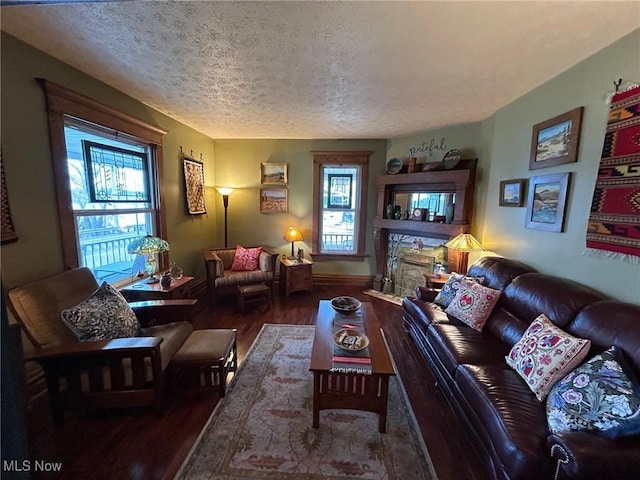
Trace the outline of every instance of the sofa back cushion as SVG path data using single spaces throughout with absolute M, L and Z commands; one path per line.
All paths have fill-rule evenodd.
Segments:
M 599 353 L 613 345 L 617 346 L 624 354 L 628 364 L 636 373 L 640 374 L 640 305 L 610 300 L 605 300 L 592 303 L 579 312 L 574 321 L 567 326 L 567 330 L 574 336 L 590 339 L 592 343 L 591 355 Z
M 493 289 L 503 291 L 506 287 L 516 277 L 525 273 L 536 272 L 532 268 L 520 262 L 503 257 L 491 256 L 482 257 L 473 263 L 468 270 L 467 276 L 476 277 L 481 277 L 485 280 L 481 282 L 484 285 Z
M 590 288 L 575 282 L 558 277 L 539 273 L 525 273 L 515 278 L 504 290 L 499 304 L 517 318 L 529 324 L 543 313 L 556 325 L 562 328 L 566 327 L 577 315 L 582 309 L 591 303 L 605 299 L 603 295 Z

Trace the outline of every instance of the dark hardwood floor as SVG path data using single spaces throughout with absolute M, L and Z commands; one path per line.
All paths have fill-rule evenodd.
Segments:
M 62 426 L 53 426 L 45 396 L 32 403 L 28 413 L 27 427 L 32 459 L 62 463 L 62 473 L 33 474 L 33 478 L 90 479 L 172 479 L 219 400 L 217 393 L 203 391 L 192 393 L 168 392 L 164 416 L 160 417 L 145 409 L 111 411 L 87 414 L 70 412 Z M 341 295 L 351 295 L 374 304 L 376 313 L 385 325 L 385 332 L 401 378 L 407 392 L 439 479 L 486 479 L 488 474 L 462 424 L 437 387 L 430 371 L 414 344 L 402 328 L 401 307 L 363 294 L 360 288 L 314 286 L 313 293 L 297 292 L 288 297 L 276 296 L 273 307 L 263 314 L 254 309 L 240 315 L 232 297 L 213 311 L 203 309 L 194 320 L 195 328 L 236 328 L 238 332 L 238 351 L 241 362 L 264 323 L 289 324 L 310 324 L 319 300 Z

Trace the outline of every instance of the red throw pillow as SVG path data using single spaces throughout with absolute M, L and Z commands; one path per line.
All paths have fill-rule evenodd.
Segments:
M 257 270 L 259 266 L 259 257 L 263 247 L 251 248 L 246 249 L 239 245 L 237 245 L 233 263 L 231 270 L 234 271 L 250 271 Z

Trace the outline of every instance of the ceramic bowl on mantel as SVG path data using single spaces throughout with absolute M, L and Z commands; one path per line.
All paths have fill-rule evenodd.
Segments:
M 361 302 L 357 299 L 353 297 L 347 296 L 338 296 L 340 297 L 335 297 L 330 301 L 333 309 L 337 312 L 343 314 L 351 314 L 356 312 L 361 306 Z

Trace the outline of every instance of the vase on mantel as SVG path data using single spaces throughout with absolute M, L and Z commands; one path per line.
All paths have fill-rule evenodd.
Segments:
M 389 219 L 394 219 L 395 209 L 393 204 L 388 204 L 386 207 L 386 218 Z
M 447 224 L 451 224 L 454 216 L 455 205 L 454 203 L 450 203 L 446 206 L 445 211 L 445 223 Z

